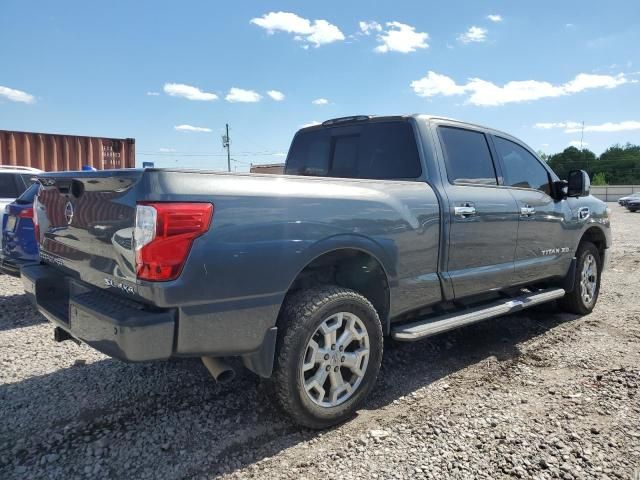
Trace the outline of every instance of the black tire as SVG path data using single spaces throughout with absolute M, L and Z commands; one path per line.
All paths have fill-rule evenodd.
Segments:
M 285 302 L 279 321 L 278 341 L 272 383 L 274 393 L 278 403 L 284 412 L 293 418 L 296 423 L 314 429 L 323 429 L 342 422 L 352 417 L 357 409 L 374 386 L 380 367 L 383 351 L 383 338 L 380 320 L 375 309 L 367 299 L 353 290 L 336 286 L 319 286 L 304 291 L 292 294 Z M 304 385 L 306 373 L 302 371 L 305 356 L 308 356 L 308 344 L 320 326 L 328 319 L 340 312 L 344 312 L 357 317 L 367 333 L 369 354 L 366 368 L 361 364 L 359 368 L 365 372 L 357 386 L 342 403 L 334 406 L 322 406 L 314 402 Z M 316 373 L 325 367 L 317 367 Z M 342 380 L 342 369 L 339 376 Z
M 576 258 L 577 259 L 574 274 L 573 290 L 565 295 L 559 302 L 561 308 L 567 312 L 581 315 L 585 315 L 591 312 L 596 305 L 600 289 L 600 285 L 602 266 L 602 262 L 599 251 L 595 245 L 588 241 L 582 241 L 578 248 Z M 595 284 L 595 291 L 591 294 L 592 301 L 585 301 L 585 288 L 582 284 L 582 277 L 585 264 L 590 258 L 590 256 L 594 259 L 597 269 L 594 276 Z
M 630 212 L 635 213 L 637 210 L 638 209 L 629 209 Z

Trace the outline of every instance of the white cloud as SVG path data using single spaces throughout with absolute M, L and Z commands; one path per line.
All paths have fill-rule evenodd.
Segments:
M 268 96 L 275 101 L 281 101 L 285 99 L 285 95 L 281 92 L 276 90 L 270 90 L 266 92 Z
M 318 98 L 314 100 L 313 99 L 312 104 L 317 105 L 326 105 L 330 102 L 325 98 Z
M 174 83 L 166 83 L 163 88 L 165 93 L 171 96 L 180 97 L 195 101 L 213 101 L 219 98 L 217 95 L 213 93 L 205 92 L 196 87 L 184 84 Z
M 233 103 L 253 103 L 261 101 L 262 96 L 256 92 L 252 90 L 247 90 L 239 88 L 232 87 L 229 91 L 225 98 L 226 101 Z
M 575 27 L 575 24 L 571 23 L 567 23 L 566 22 L 565 27 L 570 29 Z
M 313 27 L 314 32 L 305 39 L 317 47 L 321 45 L 343 40 L 345 39 L 345 37 L 338 27 L 324 20 L 315 20 Z
M 380 53 L 394 52 L 407 53 L 413 52 L 419 49 L 424 49 L 429 47 L 427 40 L 429 40 L 429 34 L 425 32 L 416 32 L 415 27 L 395 21 L 386 23 L 387 29 L 376 37 L 381 44 L 376 47 L 374 51 Z
M 321 122 L 314 120 L 312 121 L 304 124 L 299 127 L 301 128 L 305 128 L 313 126 L 320 125 L 321 123 Z
M 172 148 L 166 148 L 162 147 L 157 150 L 161 153 L 171 153 L 176 152 L 176 150 Z M 177 127 L 176 128 L 177 130 Z
M 151 91 L 147 91 L 146 94 L 148 96 L 159 96 L 160 94 L 159 92 Z
M 365 35 L 370 35 L 373 33 L 382 31 L 382 26 L 378 22 L 374 21 L 360 21 L 359 26 L 361 33 Z
M 501 15 L 497 14 L 489 14 L 491 15 L 487 15 L 487 19 L 495 23 L 502 22 L 503 19 Z
M 615 76 L 607 75 L 579 74 L 572 80 L 563 84 L 555 85 L 545 81 L 530 80 L 518 81 L 511 81 L 501 86 L 479 78 L 470 78 L 466 84 L 459 85 L 450 77 L 429 71 L 425 77 L 411 82 L 410 86 L 417 95 L 424 97 L 460 95 L 468 94 L 467 103 L 478 106 L 494 106 L 507 104 L 575 94 L 589 89 L 602 88 L 610 89 L 631 82 L 623 73 Z
M 565 90 L 569 93 L 573 93 L 580 92 L 587 89 L 594 88 L 604 88 L 611 89 L 628 82 L 628 80 L 623 73 L 615 76 L 608 75 L 586 74 L 582 73 L 577 75 L 574 79 L 564 85 Z
M 280 31 L 293 34 L 295 40 L 305 42 L 305 46 L 312 44 L 316 47 L 322 45 L 344 40 L 345 36 L 338 27 L 322 19 L 312 21 L 290 12 L 281 12 L 270 12 L 258 18 L 251 19 L 250 23 L 254 24 L 266 30 L 270 34 Z
M 181 124 L 183 125 L 178 125 L 173 128 L 177 131 L 190 132 L 210 132 L 213 130 L 209 129 L 211 128 L 194 126 L 186 124 Z
M 475 42 L 484 42 L 486 39 L 486 35 L 488 30 L 484 28 L 475 26 L 471 26 L 465 33 L 459 35 L 458 38 L 459 41 L 465 44 Z
M 442 95 L 447 96 L 464 94 L 466 90 L 466 86 L 457 85 L 454 80 L 447 76 L 431 71 L 429 71 L 426 76 L 418 80 L 413 81 L 410 85 L 416 94 L 423 97 L 430 97 L 438 95 Z
M 9 100 L 14 102 L 18 102 L 30 104 L 35 103 L 36 100 L 34 96 L 26 92 L 19 90 L 3 86 L 0 86 L 0 97 L 4 97 Z
M 553 122 L 547 123 L 542 122 L 534 124 L 534 128 L 541 129 L 546 129 L 567 128 L 580 128 L 582 123 L 576 122 Z
M 584 125 L 584 132 L 618 132 L 625 131 L 640 130 L 640 121 L 623 121 L 621 122 L 607 122 L 596 125 Z M 577 133 L 583 131 L 583 126 L 581 122 L 569 121 L 567 122 L 545 123 L 536 123 L 533 128 L 550 129 L 563 129 L 565 133 Z
M 615 132 L 635 130 L 640 130 L 640 121 L 625 121 L 617 123 L 608 122 L 598 125 L 588 125 L 584 127 L 584 132 Z M 577 130 L 571 130 L 575 132 Z
M 579 140 L 574 140 L 569 142 L 569 146 L 572 146 L 578 148 L 583 148 L 589 145 L 587 142 L 582 141 L 582 142 Z

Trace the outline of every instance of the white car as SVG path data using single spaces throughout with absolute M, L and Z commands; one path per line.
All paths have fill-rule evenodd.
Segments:
M 5 211 L 6 206 L 11 203 L 27 189 L 32 182 L 32 178 L 43 171 L 34 168 L 28 167 L 4 165 L 0 165 L 0 249 L 2 245 L 2 240 L 1 229 L 3 228 Z
M 623 197 L 619 198 L 618 201 L 619 205 L 624 206 L 626 206 L 629 201 L 634 200 L 640 199 L 640 193 L 631 193 L 633 194 Z

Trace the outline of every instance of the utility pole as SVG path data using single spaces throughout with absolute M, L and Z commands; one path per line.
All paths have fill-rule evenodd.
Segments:
M 585 158 L 584 147 L 583 147 L 584 127 L 584 119 L 582 122 L 580 144 L 581 156 L 584 161 Z M 585 169 L 587 170 L 587 173 L 591 173 L 589 171 L 588 159 L 586 159 L 586 165 Z
M 231 160 L 230 155 L 230 144 L 229 129 L 229 125 L 225 123 L 226 129 L 226 134 L 222 136 L 222 142 L 223 148 L 226 148 L 227 152 L 228 168 L 228 172 L 231 172 L 231 168 L 230 164 Z

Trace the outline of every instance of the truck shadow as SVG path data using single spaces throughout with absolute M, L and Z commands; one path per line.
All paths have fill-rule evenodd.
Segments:
M 253 374 L 243 374 L 233 383 L 220 385 L 215 383 L 198 360 L 183 360 L 150 364 L 127 364 L 106 358 L 81 366 L 74 366 L 0 387 L 0 478 L 12 478 L 18 465 L 26 466 L 33 476 L 41 467 L 41 456 L 59 452 L 74 474 L 82 475 L 84 467 L 98 465 L 111 478 L 139 478 L 146 470 L 154 478 L 173 479 L 211 477 L 232 472 L 274 455 L 287 448 L 316 437 L 319 433 L 295 426 L 271 405 L 269 391 Z M 470 365 L 490 359 L 499 363 L 512 361 L 521 355 L 518 345 L 576 317 L 556 313 L 525 312 L 489 321 L 417 343 L 407 344 L 388 343 L 377 386 L 363 410 L 375 410 Z M 61 469 L 51 474 L 54 478 L 64 478 L 70 475 Z M 86 357 L 86 346 L 77 346 L 78 358 Z
M 0 296 L 0 331 L 4 331 L 22 328 L 47 322 L 46 319 L 43 317 L 32 307 L 25 294 L 11 294 L 13 295 Z

